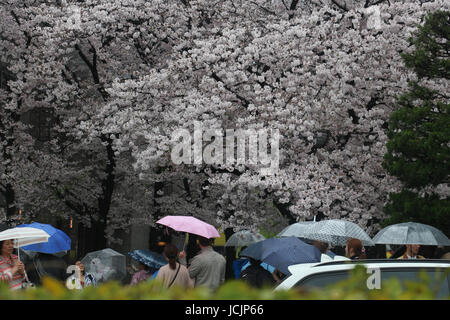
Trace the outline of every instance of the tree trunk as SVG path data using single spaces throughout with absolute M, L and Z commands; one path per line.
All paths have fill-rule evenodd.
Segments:
M 227 280 L 231 280 L 235 279 L 234 274 L 233 268 L 232 267 L 233 263 L 236 258 L 236 252 L 235 247 L 225 247 L 224 252 L 225 250 L 226 266 L 225 279 Z M 234 233 L 233 228 L 226 228 L 224 234 L 225 232 L 225 240 L 227 241 Z
M 6 207 L 6 219 L 9 220 L 13 218 L 18 212 L 17 208 L 15 204 L 15 192 L 11 184 L 7 184 L 5 189 L 3 193 L 5 199 Z

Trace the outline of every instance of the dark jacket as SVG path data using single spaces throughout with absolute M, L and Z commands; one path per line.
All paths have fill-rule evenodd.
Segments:
M 50 254 L 38 253 L 31 262 L 27 264 L 27 274 L 30 281 L 36 285 L 40 285 L 41 281 L 44 276 L 51 277 L 57 280 L 64 281 L 68 277 L 67 270 L 67 265 L 63 258 L 60 258 Z
M 263 268 L 260 264 L 252 264 L 241 272 L 240 278 L 245 281 L 249 285 L 257 288 L 261 288 L 264 286 L 273 286 L 276 282 L 271 273 Z

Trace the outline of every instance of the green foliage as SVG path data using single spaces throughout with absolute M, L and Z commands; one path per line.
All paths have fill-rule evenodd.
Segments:
M 441 199 L 436 194 L 428 195 L 421 197 L 416 193 L 408 190 L 404 190 L 399 193 L 392 193 L 390 196 L 390 201 L 386 205 L 384 209 L 389 216 L 389 218 L 382 223 L 386 226 L 402 221 L 419 221 L 422 223 L 435 226 L 446 234 L 450 234 L 450 199 Z
M 426 188 L 448 183 L 450 168 L 450 108 L 448 90 L 441 92 L 424 87 L 412 81 L 409 85 L 409 91 L 397 99 L 398 109 L 391 114 L 388 125 L 388 133 L 387 152 L 384 157 L 383 166 L 389 174 L 397 177 L 404 184 L 404 190 L 399 193 L 390 195 L 390 199 L 383 210 L 391 217 L 384 224 L 398 223 L 411 220 L 432 225 L 449 234 L 450 230 L 450 203 L 448 199 L 440 199 L 438 195 L 421 192 Z M 426 78 L 430 79 L 439 78 L 441 82 L 448 83 L 450 73 L 449 46 L 448 36 L 450 32 L 450 11 L 438 11 L 426 17 L 425 22 L 408 42 L 415 47 L 413 54 L 402 54 L 405 65 L 415 71 L 420 79 Z
M 450 63 L 448 56 L 450 49 L 449 37 L 450 33 L 450 12 L 446 11 L 438 11 L 427 17 L 423 26 L 419 26 L 417 31 L 412 38 L 409 39 L 409 42 L 414 45 L 416 49 L 414 53 L 410 55 L 402 55 L 407 67 L 412 68 L 420 78 L 442 78 L 449 79 L 450 71 Z
M 354 300 L 358 299 L 367 300 L 400 300 L 423 299 L 436 299 L 436 289 L 430 284 L 432 279 L 427 278 L 426 274 L 422 275 L 419 282 L 410 282 L 403 286 L 398 280 L 393 279 L 383 283 L 381 289 L 368 290 L 366 286 L 369 275 L 363 266 L 357 266 L 352 272 L 349 279 L 328 287 L 322 290 L 312 290 L 296 289 L 276 291 L 268 287 L 261 289 L 250 288 L 246 283 L 234 280 L 226 283 L 219 288 L 217 292 L 212 292 L 205 288 L 185 289 L 176 286 L 166 290 L 159 281 L 152 281 L 141 283 L 136 286 L 122 286 L 115 282 L 111 282 L 94 287 L 88 287 L 82 290 L 69 290 L 62 283 L 50 278 L 45 278 L 41 287 L 15 291 L 11 291 L 4 283 L 0 283 L 0 299 L 11 300 Z
M 431 101 L 438 94 L 415 84 L 410 84 L 411 91 L 400 98 L 397 103 L 402 107 L 391 114 L 389 122 L 387 153 L 384 158 L 383 165 L 391 175 L 397 176 L 407 188 L 414 188 L 440 184 L 448 177 L 449 171 L 450 147 L 450 104 Z M 417 106 L 415 105 L 420 98 L 422 103 Z

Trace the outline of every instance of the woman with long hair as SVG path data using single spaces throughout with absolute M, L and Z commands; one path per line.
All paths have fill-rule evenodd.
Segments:
M 352 238 L 348 240 L 347 241 L 345 249 L 346 257 L 351 259 L 352 260 L 362 259 L 366 259 L 365 251 L 361 241 L 358 239 Z
M 186 288 L 193 288 L 194 286 L 193 280 L 189 276 L 189 272 L 187 268 L 183 265 L 179 263 L 177 259 L 179 252 L 178 248 L 170 243 L 165 246 L 163 253 L 164 256 L 168 262 L 168 264 L 160 268 L 156 277 L 156 279 L 162 281 L 164 286 L 168 288 L 172 286 L 180 286 Z

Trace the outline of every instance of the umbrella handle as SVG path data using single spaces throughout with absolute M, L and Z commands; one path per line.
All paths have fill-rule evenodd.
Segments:
M 18 255 L 18 261 L 20 261 L 20 247 L 18 245 L 18 239 L 16 239 L 17 243 L 17 247 L 18 251 L 17 249 L 18 253 L 17 251 Z M 24 270 L 24 276 L 27 283 L 31 283 L 29 279 L 25 269 Z
M 185 240 L 183 246 L 183 250 L 181 251 L 185 251 L 185 248 L 188 241 L 188 233 L 185 233 Z
M 17 239 L 15 239 L 17 248 L 18 257 L 18 261 L 20 261 L 20 246 L 17 244 L 19 244 L 19 240 Z

